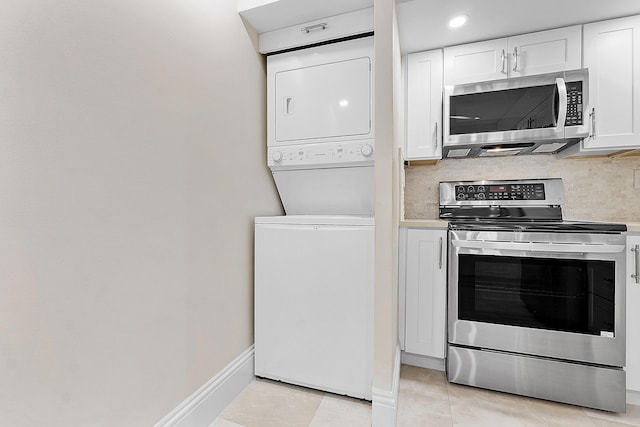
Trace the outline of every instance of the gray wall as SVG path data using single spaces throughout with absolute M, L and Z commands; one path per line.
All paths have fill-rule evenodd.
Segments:
M 155 423 L 253 343 L 252 217 L 280 213 L 282 209 L 265 162 L 265 64 L 237 13 L 235 1 L 159 0 L 23 0 L 3 3 L 0 18 L 0 426 L 141 426 Z

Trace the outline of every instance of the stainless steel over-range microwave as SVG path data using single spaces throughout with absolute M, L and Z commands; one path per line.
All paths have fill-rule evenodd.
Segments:
M 589 131 L 585 113 L 588 96 L 588 69 L 570 71 L 445 87 L 444 108 L 444 127 L 443 158 L 503 156 L 508 155 L 556 153 L 587 136 Z

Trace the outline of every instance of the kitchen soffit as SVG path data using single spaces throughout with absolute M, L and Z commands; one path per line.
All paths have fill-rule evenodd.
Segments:
M 640 14 L 640 1 L 636 0 L 551 0 L 519 1 L 507 0 L 450 0 L 446 2 L 439 0 L 397 0 L 398 26 L 402 53 L 407 53 L 531 32 L 631 15 Z M 448 28 L 448 23 L 451 18 L 461 14 L 469 15 L 469 20 L 465 26 L 453 30 Z
M 237 4 L 240 15 L 259 33 L 263 33 L 336 15 L 366 8 L 373 7 L 374 0 L 257 0 L 238 0 Z

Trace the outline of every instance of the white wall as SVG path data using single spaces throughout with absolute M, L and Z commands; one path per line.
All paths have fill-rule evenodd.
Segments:
M 376 138 L 375 181 L 376 185 L 375 204 L 376 237 L 375 246 L 374 349 L 374 389 L 392 392 L 396 350 L 398 339 L 397 319 L 398 297 L 397 265 L 398 205 L 398 174 L 395 162 L 397 155 L 394 140 L 394 98 L 396 64 L 395 57 L 396 53 L 395 20 L 395 2 L 391 0 L 376 0 L 374 4 L 375 84 L 375 110 Z
M 237 13 L 236 1 L 160 0 L 22 0 L 3 3 L 0 18 L 0 426 L 139 426 L 152 425 L 252 344 L 252 220 L 255 215 L 281 214 L 281 207 L 265 162 L 265 67 Z

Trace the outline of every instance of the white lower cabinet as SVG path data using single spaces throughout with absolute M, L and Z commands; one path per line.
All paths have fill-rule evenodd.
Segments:
M 404 350 L 409 353 L 441 359 L 445 358 L 446 328 L 446 282 L 447 260 L 447 231 L 442 229 L 423 229 L 409 228 L 406 233 L 405 298 L 405 331 Z
M 639 394 L 633 398 L 640 399 L 640 333 L 637 332 L 640 327 L 640 278 L 637 277 L 640 269 L 640 234 L 636 234 L 627 236 L 627 289 L 626 298 L 627 302 L 626 347 L 626 377 L 627 389 Z

